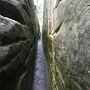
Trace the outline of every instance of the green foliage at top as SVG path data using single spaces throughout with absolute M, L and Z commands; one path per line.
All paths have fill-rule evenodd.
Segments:
M 43 18 L 43 1 L 39 0 L 35 0 L 36 4 L 36 12 L 39 22 L 40 26 L 40 30 L 42 30 Z

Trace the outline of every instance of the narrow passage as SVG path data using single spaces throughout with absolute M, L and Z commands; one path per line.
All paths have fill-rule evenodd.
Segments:
M 37 54 L 36 60 L 36 64 L 34 74 L 34 78 L 33 83 L 32 90 L 48 90 L 47 84 L 46 73 L 45 65 L 44 60 L 44 54 L 42 44 L 42 39 L 38 41 Z

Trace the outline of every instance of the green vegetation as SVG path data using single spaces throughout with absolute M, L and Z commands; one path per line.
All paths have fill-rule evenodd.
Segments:
M 43 0 L 34 0 L 34 4 L 36 5 L 36 13 L 39 21 L 40 27 L 40 32 L 42 30 L 43 18 Z

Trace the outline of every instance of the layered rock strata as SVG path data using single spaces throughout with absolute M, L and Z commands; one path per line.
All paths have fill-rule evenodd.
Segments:
M 90 0 L 53 0 L 55 1 L 49 0 L 44 0 L 44 10 L 43 35 L 43 39 L 45 55 L 46 59 L 47 71 L 49 83 L 49 90 L 90 90 Z
M 38 38 L 39 24 L 35 13 L 35 9 L 34 5 L 33 0 L 0 0 L 0 90 L 31 90 L 32 80 L 33 78 L 34 64 L 36 52 L 37 40 Z

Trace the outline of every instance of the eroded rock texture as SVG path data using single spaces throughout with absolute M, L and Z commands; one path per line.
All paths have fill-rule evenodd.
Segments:
M 36 52 L 37 41 L 38 37 L 39 24 L 35 13 L 35 9 L 34 7 L 33 0 L 0 0 L 0 90 L 31 90 L 32 79 L 33 79 L 34 64 Z
M 48 76 L 49 84 L 49 90 L 90 90 L 90 0 L 53 0 L 55 1 L 49 0 L 44 0 L 44 18 L 43 33 L 43 37 L 44 49 L 45 53 Z

